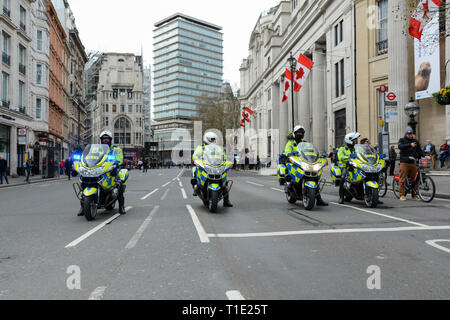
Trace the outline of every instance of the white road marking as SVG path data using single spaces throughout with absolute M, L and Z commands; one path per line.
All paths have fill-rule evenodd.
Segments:
M 179 183 L 180 188 L 183 188 L 183 185 L 180 180 Z
M 185 191 L 184 188 L 181 188 L 182 195 L 184 199 L 187 199 L 187 196 Z
M 263 237 L 278 237 L 282 236 L 305 235 L 332 234 L 359 233 L 391 232 L 414 231 L 433 231 L 450 230 L 450 226 L 438 226 L 436 227 L 409 227 L 387 228 L 372 228 L 350 229 L 338 229 L 316 230 L 291 231 L 281 232 L 252 233 L 232 234 L 205 234 L 209 238 L 240 238 Z
M 146 197 L 141 198 L 141 200 L 145 200 L 152 195 L 158 191 L 159 191 L 159 188 L 156 189 L 145 196 Z
M 115 220 L 119 217 L 120 217 L 120 214 L 117 214 L 112 217 L 99 225 L 83 235 L 75 240 L 65 247 L 66 248 L 71 248 L 75 247 L 80 243 L 101 229 Z M 128 207 L 124 210 L 128 211 L 132 209 L 134 207 Z
M 193 221 L 195 227 L 199 236 L 201 242 L 204 243 L 208 243 L 210 242 L 209 238 L 201 224 L 194 210 L 190 205 L 186 205 L 187 208 L 190 214 Z
M 172 182 L 173 181 L 177 180 L 177 177 L 173 178 Z
M 164 188 L 170 184 L 172 182 L 168 182 L 161 187 Z
M 127 249 L 131 249 L 134 248 L 144 232 L 153 218 L 154 214 L 159 210 L 160 206 L 155 206 L 151 212 L 148 217 L 143 223 L 135 234 L 128 243 L 125 248 Z
M 425 242 L 427 243 L 427 244 L 433 247 L 443 251 L 447 253 L 450 253 L 450 249 L 443 246 L 441 246 L 436 243 L 441 242 L 449 242 L 450 244 L 450 240 L 430 240 Z
M 270 188 L 273 190 L 280 192 L 285 193 L 285 191 L 277 188 Z
M 337 205 L 342 207 L 346 207 L 354 209 L 360 211 L 388 218 L 399 221 L 414 225 L 422 227 L 428 227 L 430 226 L 418 223 L 408 220 L 391 216 L 379 213 L 373 211 L 355 207 L 347 205 L 340 204 L 332 202 L 332 204 Z
M 167 189 L 165 193 L 163 195 L 160 200 L 163 201 L 164 201 L 168 194 L 170 190 L 170 189 L 171 188 Z
M 91 294 L 88 300 L 102 300 L 106 289 L 108 288 L 104 286 L 103 287 L 99 287 L 94 290 Z
M 261 187 L 264 187 L 264 185 L 256 183 L 250 181 L 246 181 L 246 183 L 254 185 Z
M 245 299 L 239 291 L 235 290 L 229 290 L 231 291 L 227 291 L 226 294 L 229 300 L 245 300 Z
M 450 199 L 449 199 L 435 198 L 435 200 L 443 201 L 450 202 Z

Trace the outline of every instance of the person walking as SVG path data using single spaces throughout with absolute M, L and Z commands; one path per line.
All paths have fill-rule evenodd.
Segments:
M 29 178 L 31 173 L 32 164 L 30 159 L 29 159 L 25 162 L 24 166 L 26 171 L 26 178 L 25 182 L 29 184 L 30 184 Z
M 441 169 L 445 167 L 445 162 L 448 157 L 449 157 L 450 153 L 450 147 L 448 143 L 448 141 L 444 140 L 443 143 L 440 148 L 440 153 Z
M 147 173 L 148 169 L 148 161 L 146 160 L 144 160 L 142 165 L 143 167 L 143 173 Z
M 405 132 L 405 136 L 399 140 L 398 145 L 399 150 L 400 148 L 400 181 L 399 185 L 400 201 L 406 201 L 405 190 L 405 186 L 406 180 L 408 176 L 412 179 L 417 175 L 418 169 L 416 164 L 416 160 L 426 155 L 420 146 L 420 144 L 414 137 L 413 129 L 410 127 L 408 127 Z M 412 196 L 413 200 L 421 200 L 417 192 L 417 184 L 412 192 Z
M 427 156 L 431 157 L 431 162 L 432 160 L 431 167 L 433 170 L 435 167 L 436 156 L 437 156 L 435 144 L 434 146 L 431 142 L 431 140 L 427 140 L 426 142 L 427 142 L 426 146 L 424 147 L 424 151 Z
M 68 180 L 71 180 L 72 163 L 72 162 L 70 158 L 67 158 L 65 161 L 65 165 L 66 175 L 68 176 Z
M 65 161 L 63 160 L 61 160 L 59 164 L 60 171 L 60 175 L 63 175 L 64 173 Z
M 3 184 L 3 177 L 5 178 L 6 184 L 10 184 L 9 183 L 7 175 L 7 171 L 8 165 L 7 167 L 7 162 L 0 154 L 0 184 Z
M 395 149 L 395 146 L 391 146 L 390 148 L 389 155 L 390 171 L 389 175 L 392 176 L 394 176 L 394 173 L 396 165 L 397 157 L 397 153 Z

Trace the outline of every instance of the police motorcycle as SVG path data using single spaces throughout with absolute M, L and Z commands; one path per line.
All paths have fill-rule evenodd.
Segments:
M 347 168 L 348 168 L 344 183 L 345 201 L 351 202 L 353 198 L 360 200 L 364 200 L 367 207 L 372 208 L 376 208 L 379 202 L 380 182 L 382 171 L 385 165 L 384 155 L 378 155 L 376 151 L 371 146 L 364 144 L 355 145 L 354 153 L 350 157 L 347 163 Z M 331 176 L 335 186 L 339 187 L 342 176 L 343 167 L 338 166 L 331 167 Z
M 325 183 L 321 178 L 323 172 L 323 168 L 328 165 L 325 155 L 320 155 L 311 143 L 303 142 L 298 145 L 298 154 L 297 152 L 289 156 L 285 166 L 280 164 L 278 175 L 281 185 L 284 185 L 286 196 L 289 203 L 293 204 L 300 200 L 305 208 L 305 209 L 309 211 L 313 209 L 315 205 L 317 196 L 319 195 Z
M 77 197 L 80 201 L 84 215 L 88 221 L 95 220 L 99 209 L 113 210 L 118 199 L 119 193 L 119 188 L 125 188 L 127 184 L 129 174 L 127 169 L 120 170 L 118 174 L 119 164 L 114 154 L 112 154 L 109 146 L 104 144 L 93 144 L 87 146 L 81 155 L 78 154 L 73 156 L 74 164 L 74 170 L 79 173 L 79 181 L 73 185 L 74 190 Z
M 194 168 L 196 182 L 197 182 L 194 188 L 196 188 L 196 192 L 205 206 L 209 209 L 211 213 L 216 213 L 218 208 L 218 204 L 224 197 L 224 195 L 229 194 L 233 184 L 233 181 L 227 181 L 228 172 L 232 167 L 232 163 L 223 159 L 223 150 L 216 144 L 205 145 L 202 158 L 195 160 L 194 164 L 196 168 Z

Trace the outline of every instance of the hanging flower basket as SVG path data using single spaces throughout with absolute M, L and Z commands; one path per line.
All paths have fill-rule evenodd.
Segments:
M 443 88 L 438 92 L 434 93 L 433 96 L 436 102 L 441 105 L 450 105 L 450 86 L 446 86 L 448 87 Z

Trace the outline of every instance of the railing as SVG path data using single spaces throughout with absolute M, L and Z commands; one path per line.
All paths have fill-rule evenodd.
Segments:
M 8 101 L 2 100 L 2 107 L 7 108 L 9 109 L 10 103 L 10 101 Z
M 24 22 L 20 22 L 20 28 L 24 31 L 26 31 L 26 26 Z
M 6 16 L 10 17 L 10 10 L 6 7 L 4 5 L 3 10 L 3 14 L 8 15 Z
M 10 65 L 10 55 L 6 54 L 8 53 L 2 52 L 2 59 L 3 63 L 8 64 L 6 65 Z
M 26 108 L 23 106 L 19 106 L 19 112 L 23 114 L 26 114 Z
M 24 75 L 26 74 L 26 68 L 24 64 L 20 63 L 19 64 L 19 72 Z
M 385 40 L 377 42 L 377 54 L 379 55 L 386 54 L 388 51 L 388 40 Z

